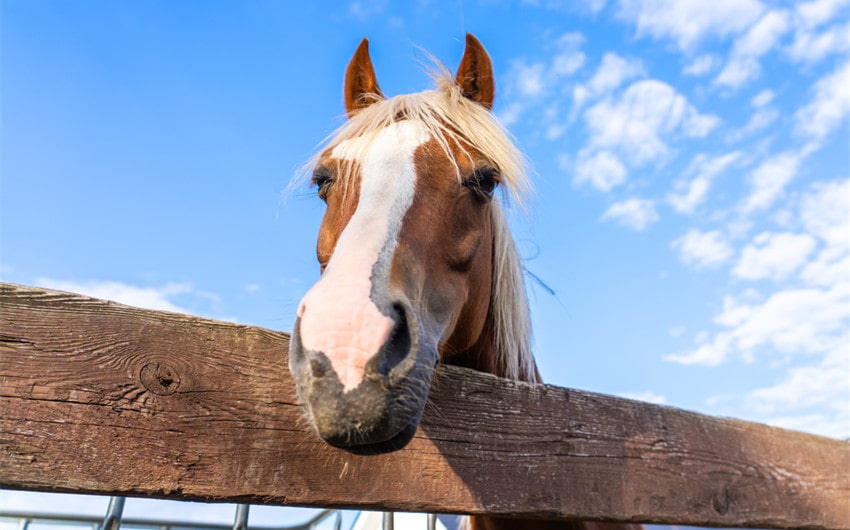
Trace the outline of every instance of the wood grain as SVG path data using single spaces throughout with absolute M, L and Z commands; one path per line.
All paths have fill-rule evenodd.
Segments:
M 405 450 L 383 456 L 358 456 L 327 446 L 314 435 L 301 418 L 287 366 L 287 334 L 171 313 L 137 309 L 68 293 L 4 284 L 0 286 L 0 484 L 3 488 L 268 504 L 461 513 L 477 513 L 735 527 L 850 529 L 850 443 L 731 419 L 710 417 L 671 408 L 558 387 L 517 383 L 450 366 L 440 367 L 418 435 Z

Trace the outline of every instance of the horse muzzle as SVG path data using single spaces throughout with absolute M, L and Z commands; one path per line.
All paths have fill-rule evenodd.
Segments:
M 323 317 L 312 313 L 308 304 L 296 320 L 290 342 L 289 365 L 296 383 L 299 398 L 308 419 L 321 438 L 331 445 L 360 453 L 384 453 L 401 448 L 411 440 L 415 432 L 426 400 L 438 354 L 435 346 L 429 348 L 424 344 L 415 316 L 406 303 L 396 302 L 380 312 L 388 319 L 358 319 L 356 314 L 346 322 L 337 317 L 317 327 L 315 320 L 305 325 L 305 320 Z M 323 338 L 304 340 L 304 329 L 323 334 Z M 374 353 L 362 350 L 363 343 L 378 349 Z

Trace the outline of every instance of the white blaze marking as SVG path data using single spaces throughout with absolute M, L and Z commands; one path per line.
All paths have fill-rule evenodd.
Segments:
M 355 161 L 360 156 L 361 186 L 358 206 L 339 239 L 323 276 L 303 298 L 298 310 L 301 342 L 305 349 L 325 353 L 346 392 L 358 387 L 364 376 L 365 364 L 378 352 L 393 330 L 394 321 L 380 311 L 371 298 L 373 283 L 385 284 L 388 278 L 371 278 L 378 260 L 391 260 L 402 220 L 412 201 L 415 187 L 416 171 L 413 158 L 415 150 L 429 138 L 426 132 L 416 123 L 401 121 L 375 133 L 374 138 L 346 140 L 333 150 L 332 157 Z M 367 140 L 371 142 L 367 150 L 360 149 Z M 382 270 L 390 270 L 387 262 Z

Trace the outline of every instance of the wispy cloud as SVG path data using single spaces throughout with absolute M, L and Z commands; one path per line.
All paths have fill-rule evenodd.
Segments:
M 848 280 L 848 271 L 850 271 L 850 220 L 847 215 L 850 210 L 850 179 L 841 181 L 834 181 L 816 184 L 811 192 L 804 197 L 801 206 L 800 218 L 806 231 L 821 241 L 821 247 L 816 256 L 803 267 L 801 277 L 808 285 L 826 286 L 835 285 Z
M 604 55 L 601 63 L 591 78 L 585 83 L 576 86 L 573 90 L 573 115 L 577 114 L 587 101 L 610 94 L 614 90 L 621 86 L 627 80 L 645 75 L 645 71 L 642 62 L 637 59 L 624 58 L 614 53 L 610 52 Z
M 651 391 L 644 391 L 642 392 L 629 392 L 617 394 L 620 396 L 625 398 L 656 404 L 663 404 L 667 401 L 665 396 L 659 393 Z
M 764 5 L 758 0 L 716 0 L 709 2 L 698 0 L 620 0 L 619 18 L 636 25 L 638 36 L 651 36 L 655 38 L 673 40 L 682 51 L 691 51 L 704 40 L 738 34 L 745 30 L 761 16 L 765 9 Z
M 842 9 L 846 9 L 850 4 L 850 0 L 813 0 L 811 1 L 798 3 L 795 7 L 796 14 L 799 18 L 801 26 L 806 29 L 814 29 L 829 21 L 833 20 Z
M 646 199 L 635 198 L 631 198 L 616 203 L 610 206 L 602 215 L 601 220 L 613 220 L 620 224 L 636 231 L 641 231 L 645 229 L 650 225 L 658 221 L 659 217 L 656 210 L 654 201 Z
M 748 82 L 757 78 L 760 74 L 760 68 L 759 59 L 770 50 L 775 47 L 780 38 L 790 29 L 790 14 L 784 10 L 770 10 L 743 35 L 735 41 L 728 62 L 715 79 L 714 84 L 732 88 L 737 88 Z
M 769 89 L 764 89 L 751 99 L 751 104 L 754 109 L 753 113 L 745 125 L 739 129 L 729 133 L 725 139 L 729 142 L 738 142 L 763 130 L 772 124 L 780 117 L 780 113 L 778 109 L 770 105 L 775 96 L 774 92 Z
M 388 0 L 371 0 L 367 1 L 355 0 L 348 4 L 348 14 L 351 16 L 361 20 L 365 20 L 375 15 L 381 14 L 384 11 L 388 4 Z
M 850 2 L 846 0 L 816 0 L 797 4 L 794 11 L 796 27 L 794 39 L 788 50 L 788 54 L 792 60 L 797 62 L 814 63 L 831 54 L 847 52 L 850 48 L 850 24 L 846 16 Z M 820 26 L 832 21 L 838 21 L 823 30 Z M 845 16 L 839 17 L 842 12 Z
M 816 82 L 812 90 L 813 96 L 810 102 L 795 114 L 795 127 L 798 133 L 809 137 L 819 142 L 836 129 L 850 117 L 850 60 L 840 65 L 832 72 Z
M 734 253 L 733 247 L 724 235 L 718 231 L 703 232 L 696 229 L 689 229 L 686 234 L 671 243 L 672 248 L 678 250 L 681 261 L 697 268 L 715 268 L 727 263 Z
M 612 152 L 604 151 L 594 152 L 582 151 L 576 164 L 575 171 L 574 184 L 578 185 L 589 183 L 598 190 L 606 192 L 626 181 L 627 170 L 620 160 Z
M 690 61 L 682 70 L 683 75 L 690 76 L 700 76 L 708 74 L 716 68 L 721 61 L 715 54 L 705 54 L 697 57 Z
M 850 334 L 836 336 L 835 342 L 825 349 L 826 353 L 819 362 L 790 368 L 784 379 L 774 385 L 756 389 L 748 394 L 748 398 L 754 406 L 764 412 L 774 413 L 779 412 L 786 413 L 791 410 L 796 410 L 818 405 L 825 405 L 840 410 L 850 418 L 846 396 L 850 371 Z
M 807 234 L 781 233 L 769 233 L 765 232 L 756 236 L 751 243 L 742 250 L 739 261 L 732 270 L 733 276 L 744 279 L 750 280 L 771 279 L 775 281 L 784 280 L 803 265 L 816 246 L 815 238 Z
M 187 309 L 174 303 L 173 298 L 194 292 L 192 286 L 185 283 L 172 283 L 156 287 L 141 287 L 114 281 L 89 281 L 81 282 L 60 280 L 49 278 L 36 278 L 35 285 L 46 288 L 76 293 L 142 308 L 175 312 L 180 313 L 191 313 Z
M 540 102 L 544 96 L 557 97 L 563 89 L 565 79 L 579 71 L 585 65 L 586 57 L 581 47 L 585 39 L 582 34 L 575 32 L 568 32 L 551 41 L 549 53 L 544 59 L 519 58 L 512 60 L 505 81 L 505 108 L 499 112 L 499 119 L 508 125 L 516 123 L 525 115 L 526 110 Z
M 743 201 L 740 209 L 743 215 L 748 215 L 754 212 L 766 210 L 773 205 L 783 192 L 788 184 L 796 175 L 801 164 L 812 151 L 813 146 L 805 146 L 801 150 L 791 149 L 765 159 L 746 176 L 750 186 L 750 193 Z
M 677 181 L 674 185 L 674 191 L 668 195 L 668 200 L 671 206 L 679 213 L 693 213 L 698 206 L 703 203 L 714 180 L 732 164 L 741 158 L 741 152 L 736 151 L 715 157 L 711 157 L 701 154 L 696 156 L 685 171 L 685 175 L 693 175 L 690 179 Z

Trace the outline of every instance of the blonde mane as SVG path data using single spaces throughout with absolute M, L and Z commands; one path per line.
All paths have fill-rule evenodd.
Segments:
M 322 148 L 304 167 L 294 182 L 301 183 L 308 177 L 323 155 L 349 139 L 367 139 L 357 143 L 359 149 L 368 150 L 371 138 L 379 131 L 402 119 L 414 121 L 422 125 L 450 159 L 457 165 L 452 145 L 461 149 L 469 148 L 482 154 L 501 173 L 501 183 L 512 199 L 522 206 L 531 188 L 526 169 L 526 160 L 510 139 L 510 135 L 487 109 L 463 96 L 461 89 L 449 71 L 438 63 L 434 70 L 435 89 L 386 99 L 375 98 L 375 102 L 359 111 L 331 135 Z M 536 371 L 531 349 L 531 326 L 522 266 L 503 210 L 498 201 L 493 201 L 492 214 L 494 245 L 492 298 L 490 310 L 494 321 L 497 372 L 504 377 L 515 380 L 534 381 Z M 335 175 L 334 186 L 341 185 L 345 194 L 357 170 L 350 164 Z M 457 171 L 457 179 L 463 176 Z

